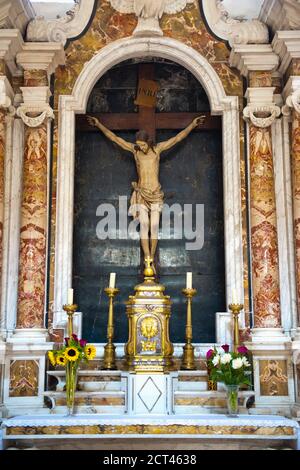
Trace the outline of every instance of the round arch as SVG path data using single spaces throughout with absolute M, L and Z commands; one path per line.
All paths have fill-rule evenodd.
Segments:
M 72 277 L 74 182 L 75 140 L 75 115 L 85 113 L 89 96 L 96 82 L 113 66 L 128 59 L 146 57 L 156 57 L 168 59 L 183 66 L 190 71 L 201 84 L 206 91 L 210 104 L 212 114 L 223 116 L 223 175 L 224 197 L 225 245 L 225 272 L 227 301 L 235 288 L 240 300 L 244 298 L 241 204 L 240 163 L 238 96 L 227 96 L 219 76 L 208 61 L 199 53 L 192 48 L 174 39 L 162 37 L 144 38 L 136 38 L 132 37 L 113 42 L 102 49 L 85 65 L 77 79 L 71 95 L 60 95 L 59 100 L 59 135 L 57 181 L 56 255 L 55 260 L 54 299 L 54 327 L 62 327 L 66 321 L 62 306 L 65 302 L 68 287 L 71 285 Z

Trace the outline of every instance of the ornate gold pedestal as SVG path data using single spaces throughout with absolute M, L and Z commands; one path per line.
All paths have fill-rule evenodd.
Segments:
M 169 338 L 169 321 L 171 313 L 171 302 L 169 297 L 164 295 L 165 286 L 155 282 L 153 270 L 151 266 L 152 260 L 147 258 L 144 274 L 145 278 L 143 283 L 135 287 L 135 295 L 129 297 L 127 304 L 127 313 L 129 324 L 129 340 L 125 347 L 126 362 L 128 369 L 138 372 L 164 372 L 173 368 L 173 346 Z

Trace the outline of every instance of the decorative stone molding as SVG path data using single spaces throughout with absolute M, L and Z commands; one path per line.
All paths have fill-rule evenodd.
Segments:
M 38 41 L 41 42 L 58 42 L 64 45 L 68 39 L 73 38 L 81 34 L 87 25 L 91 17 L 94 8 L 95 0 L 75 0 L 75 6 L 62 17 L 54 20 L 48 20 L 43 17 L 35 17 L 28 25 L 26 37 L 27 41 L 34 42 Z
M 282 112 L 284 116 L 290 116 L 292 109 L 293 109 L 300 114 L 300 76 L 291 76 L 288 81 L 282 93 L 285 104 L 282 108 Z
M 245 120 L 249 120 L 254 126 L 261 128 L 266 128 L 271 126 L 277 117 L 279 117 L 281 113 L 281 109 L 273 103 L 273 99 L 275 88 L 273 87 L 262 87 L 258 88 L 248 88 L 246 95 L 248 99 L 248 106 L 244 109 L 243 114 Z
M 244 109 L 243 114 L 245 121 L 249 119 L 254 126 L 261 128 L 266 128 L 271 126 L 277 117 L 280 117 L 281 111 L 279 107 L 275 105 L 259 106 L 249 105 Z
M 16 75 L 18 69 L 16 63 L 16 56 L 18 52 L 22 49 L 23 45 L 23 41 L 22 37 L 20 33 L 17 29 L 8 30 L 0 29 L 0 60 L 4 60 L 9 70 L 12 75 Z
M 112 7 L 119 12 L 125 14 L 135 14 L 138 18 L 138 23 L 136 28 L 133 33 L 133 36 L 164 36 L 159 24 L 159 21 L 164 13 L 169 14 L 174 14 L 184 10 L 189 3 L 194 3 L 195 0 L 157 0 L 153 1 L 145 0 L 109 0 Z
M 265 0 L 262 6 L 261 13 L 260 11 L 259 19 L 265 23 L 271 28 L 273 32 L 284 30 L 296 30 L 300 28 L 300 4 L 299 0 Z
M 49 87 L 21 87 L 24 102 L 17 110 L 17 114 L 28 127 L 37 127 L 41 125 L 47 118 L 52 119 L 54 118 L 54 113 L 52 109 L 48 103 L 50 95 Z M 32 116 L 32 114 L 37 114 L 37 116 Z M 31 113 L 31 116 L 27 115 Z
M 0 0 L 0 29 L 18 29 L 23 35 L 25 31 L 28 23 L 35 15 L 33 8 L 29 0 Z
M 295 91 L 287 98 L 286 103 L 290 108 L 294 108 L 295 111 L 300 114 L 300 89 L 299 89 Z
M 269 35 L 267 26 L 262 22 L 256 19 L 254 20 L 243 20 L 232 18 L 224 7 L 222 0 L 202 0 L 203 10 L 207 21 L 210 27 L 215 34 L 222 39 L 228 40 L 231 46 L 235 44 L 267 44 L 269 41 Z
M 279 55 L 281 62 L 279 70 L 282 74 L 285 74 L 293 59 L 300 59 L 300 31 L 277 31 L 272 42 L 272 46 L 275 53 Z
M 7 110 L 11 113 L 14 111 L 14 107 L 12 105 L 14 94 L 11 86 L 6 76 L 0 76 L 0 108 L 3 108 Z
M 276 70 L 279 64 L 279 57 L 273 51 L 271 45 L 234 45 L 231 52 L 230 57 L 230 66 L 236 68 L 240 71 L 243 76 L 247 77 L 250 71 L 268 71 L 272 72 Z
M 61 44 L 59 44 L 55 43 L 23 43 L 22 51 L 17 54 L 17 64 L 21 66 L 25 70 L 45 70 L 49 76 L 53 73 L 58 65 L 65 65 L 65 53 Z

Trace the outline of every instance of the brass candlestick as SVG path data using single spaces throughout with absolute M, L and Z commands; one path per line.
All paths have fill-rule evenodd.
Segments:
M 66 312 L 68 316 L 68 320 L 67 333 L 70 339 L 73 333 L 73 316 L 76 311 L 77 311 L 78 307 L 78 305 L 74 304 L 66 304 L 68 305 L 63 305 L 63 310 L 66 311 Z
M 197 294 L 197 290 L 193 288 L 186 288 L 181 291 L 187 297 L 187 309 L 186 332 L 186 343 L 183 349 L 184 351 L 183 355 L 183 359 L 181 367 L 182 370 L 195 370 L 196 368 L 194 353 L 194 347 L 192 344 L 192 298 Z
M 109 298 L 109 310 L 108 314 L 107 335 L 107 343 L 104 349 L 104 370 L 116 370 L 115 353 L 115 345 L 113 344 L 114 332 L 114 324 L 113 305 L 113 301 L 115 296 L 119 291 L 119 289 L 110 287 L 104 289 Z
M 238 347 L 240 346 L 239 329 L 239 315 L 244 306 L 243 304 L 230 304 L 229 307 L 234 318 L 234 352 L 237 352 Z

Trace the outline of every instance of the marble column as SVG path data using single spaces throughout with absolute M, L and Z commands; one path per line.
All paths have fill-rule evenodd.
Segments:
M 262 129 L 250 124 L 250 199 L 251 233 L 252 267 L 254 304 L 254 326 L 260 328 L 272 328 L 281 326 L 280 307 L 279 266 L 278 253 L 277 230 L 275 197 L 274 178 L 274 171 L 270 127 Z
M 250 163 L 250 213 L 251 235 L 252 270 L 254 316 L 254 328 L 281 328 L 279 267 L 276 210 L 274 169 L 272 145 L 271 125 L 279 114 L 279 108 L 272 104 L 273 93 L 274 89 L 263 85 L 269 85 L 260 72 L 256 82 L 249 81 L 253 88 L 248 88 L 248 96 L 250 103 L 243 113 L 250 121 L 249 127 L 250 153 L 249 157 Z
M 45 298 L 47 251 L 47 192 L 48 164 L 47 160 L 48 146 L 48 119 L 53 116 L 53 112 L 48 103 L 50 95 L 46 70 L 29 70 L 24 75 L 24 82 L 26 86 L 21 88 L 24 102 L 18 109 L 17 113 L 22 119 L 25 125 L 25 137 L 23 171 L 23 189 L 21 210 L 19 269 L 17 330 L 28 329 L 45 329 Z
M 46 259 L 47 231 L 47 122 L 37 127 L 25 127 L 25 144 L 23 170 L 23 190 L 21 214 L 20 243 L 19 274 L 18 303 L 17 328 L 44 328 Z

